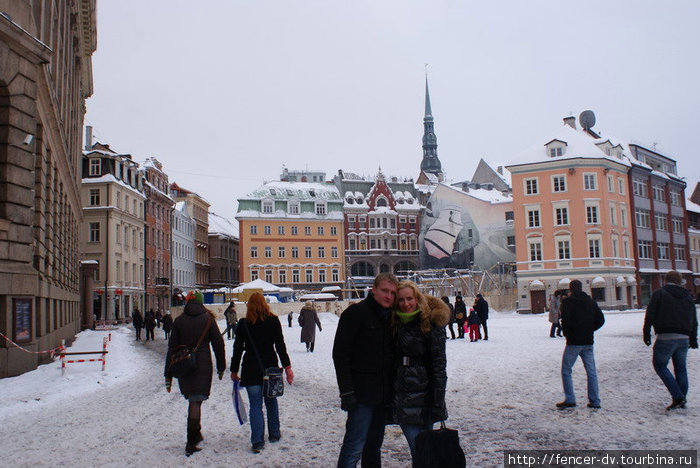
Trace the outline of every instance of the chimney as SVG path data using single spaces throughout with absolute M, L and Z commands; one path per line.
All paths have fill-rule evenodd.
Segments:
M 463 182 L 462 185 L 462 191 L 468 193 L 469 191 L 469 182 Z
M 576 129 L 576 125 L 575 122 L 576 118 L 573 116 L 568 116 L 563 119 L 564 123 L 574 129 Z
M 92 126 L 88 125 L 85 129 L 85 150 L 89 151 L 90 150 L 91 150 L 93 146 L 92 139 L 93 137 Z
M 501 175 L 503 175 L 503 166 L 498 166 L 497 169 L 497 173 Z

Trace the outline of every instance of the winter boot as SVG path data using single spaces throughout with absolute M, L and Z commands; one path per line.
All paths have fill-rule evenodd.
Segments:
M 199 419 L 192 419 L 188 418 L 187 423 L 187 441 L 185 453 L 188 457 L 194 453 L 201 450 L 201 448 L 197 447 L 198 440 L 197 439 L 197 435 L 199 431 Z
M 195 436 L 196 441 L 195 444 L 199 444 L 198 443 L 203 441 L 204 439 L 201 432 L 201 420 L 199 419 L 197 419 L 197 427 L 196 438 Z

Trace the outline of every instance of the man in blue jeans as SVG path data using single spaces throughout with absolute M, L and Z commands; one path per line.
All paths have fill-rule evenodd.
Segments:
M 582 283 L 578 280 L 572 280 L 569 286 L 570 292 L 569 296 L 563 299 L 560 307 L 561 315 L 561 327 L 567 343 L 562 358 L 561 373 L 565 400 L 555 405 L 560 409 L 576 407 L 576 401 L 572 378 L 572 367 L 580 355 L 587 375 L 588 408 L 601 408 L 596 367 L 594 357 L 594 332 L 604 325 L 605 320 L 602 312 L 595 301 L 587 294 L 582 291 Z
M 338 461 L 338 468 L 354 468 L 361 459 L 363 468 L 377 468 L 381 466 L 381 451 L 387 414 L 386 409 L 390 404 L 392 393 L 392 382 L 390 346 L 390 312 L 395 303 L 398 281 L 391 273 L 382 273 L 375 278 L 373 288 L 365 299 L 348 307 L 340 316 L 333 347 L 333 358 L 341 399 L 341 408 L 348 413 L 345 434 Z
M 666 285 L 653 293 L 647 308 L 643 329 L 643 341 L 648 347 L 651 343 L 651 329 L 653 325 L 656 335 L 656 339 L 653 349 L 653 365 L 655 370 L 672 396 L 672 403 L 665 409 L 670 410 L 685 408 L 688 389 L 688 380 L 686 362 L 688 347 L 698 349 L 697 333 L 698 323 L 696 310 L 692 297 L 688 291 L 682 287 L 682 277 L 676 270 L 670 270 L 665 277 Z M 675 375 L 670 372 L 667 365 L 671 359 L 673 363 Z

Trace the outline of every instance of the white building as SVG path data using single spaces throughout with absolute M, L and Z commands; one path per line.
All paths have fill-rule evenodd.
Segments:
M 172 276 L 173 294 L 176 299 L 182 300 L 187 291 L 195 289 L 196 280 L 195 259 L 194 249 L 196 224 L 194 219 L 187 212 L 186 205 L 184 201 L 176 203 L 172 213 L 172 249 L 171 253 L 172 257 Z

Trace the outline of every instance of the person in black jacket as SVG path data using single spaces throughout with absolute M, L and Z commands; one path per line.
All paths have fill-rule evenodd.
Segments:
M 580 355 L 587 375 L 588 408 L 600 408 L 601 403 L 599 393 L 596 367 L 594 357 L 594 331 L 602 327 L 605 321 L 604 315 L 596 303 L 589 295 L 582 291 L 582 283 L 578 280 L 571 280 L 570 285 L 570 295 L 561 302 L 561 325 L 566 341 L 566 345 L 562 359 L 561 371 L 565 400 L 556 404 L 557 408 L 562 409 L 576 406 L 576 402 L 572 378 L 572 367 Z
M 169 339 L 169 335 L 172 329 L 173 324 L 173 320 L 169 310 L 168 310 L 164 316 L 163 315 L 162 321 L 162 325 L 164 333 L 164 337 L 166 340 Z
M 338 468 L 355 467 L 361 458 L 363 468 L 381 467 L 381 447 L 383 442 L 385 425 L 392 394 L 392 363 L 390 345 L 390 317 L 396 298 L 397 279 L 391 273 L 381 273 L 375 278 L 372 290 L 365 299 L 348 307 L 340 316 L 333 345 L 333 358 L 341 401 L 341 409 L 348 412 L 345 434 L 338 460 Z
M 480 321 L 480 325 L 483 331 L 480 335 L 484 340 L 488 340 L 488 334 L 487 323 L 489 312 L 489 308 L 488 303 L 483 297 L 480 293 L 478 293 L 473 307 L 477 313 Z
M 455 319 L 455 313 L 453 305 L 449 302 L 449 298 L 446 296 L 441 297 L 441 299 L 446 303 L 450 310 L 450 318 L 448 323 L 449 329 L 451 335 L 451 339 L 453 340 L 455 339 L 455 335 L 454 331 L 453 326 L 456 320 Z
M 651 329 L 653 325 L 656 337 L 653 349 L 653 365 L 655 370 L 672 396 L 672 403 L 665 409 L 670 410 L 685 407 L 688 388 L 688 380 L 686 362 L 688 347 L 698 349 L 697 331 L 698 327 L 697 313 L 690 293 L 681 286 L 682 280 L 681 274 L 673 270 L 667 273 L 665 277 L 666 284 L 652 294 L 646 313 L 643 328 L 643 341 L 648 347 L 651 343 Z M 675 376 L 668 370 L 668 363 L 672 358 Z
M 245 318 L 240 319 L 236 328 L 234 345 L 230 368 L 232 380 L 240 380 L 241 386 L 246 389 L 250 405 L 249 416 L 251 427 L 251 440 L 253 452 L 258 453 L 264 448 L 264 420 L 262 406 L 264 401 L 267 412 L 269 439 L 271 443 L 279 441 L 281 436 L 277 398 L 268 398 L 263 396 L 263 379 L 264 369 L 271 367 L 278 367 L 278 355 L 285 372 L 287 381 L 291 386 L 294 377 L 286 347 L 279 318 L 272 313 L 263 295 L 257 291 L 248 298 Z M 240 379 L 238 373 L 242 358 L 242 369 Z M 262 361 L 263 368 L 259 365 Z
M 449 320 L 450 310 L 444 302 L 434 297 L 422 294 L 412 281 L 401 281 L 397 288 L 397 297 L 398 309 L 392 314 L 392 347 L 394 358 L 394 372 L 393 387 L 395 391 L 392 406 L 392 420 L 400 425 L 408 443 L 414 466 L 416 462 L 415 439 L 420 432 L 432 429 L 434 423 L 448 418 L 445 403 L 445 392 L 447 379 L 445 346 L 446 340 L 444 329 Z
M 458 338 L 464 338 L 465 335 L 464 330 L 464 324 L 467 318 L 467 312 L 466 305 L 461 295 L 457 295 L 455 299 L 454 310 L 455 308 L 455 318 L 457 323 L 458 331 Z
M 134 309 L 132 316 L 132 322 L 135 329 L 136 335 L 136 340 L 141 340 L 141 332 L 144 325 L 144 321 L 142 315 L 138 309 Z
M 146 335 L 146 341 L 154 340 L 154 330 L 156 326 L 156 320 L 155 315 L 153 309 L 147 311 L 144 319 Z
M 208 399 L 211 387 L 213 366 L 209 346 L 213 349 L 216 359 L 218 377 L 221 381 L 226 367 L 224 343 L 214 316 L 202 304 L 202 296 L 199 292 L 188 294 L 188 301 L 182 314 L 175 319 L 168 344 L 164 373 L 167 392 L 171 392 L 172 376 L 169 367 L 170 358 L 179 346 L 187 346 L 192 349 L 196 348 L 195 355 L 197 366 L 193 372 L 178 378 L 179 388 L 184 398 L 188 400 L 187 437 L 185 452 L 188 457 L 201 449 L 196 445 L 203 440 L 200 421 L 201 417 L 201 405 L 203 401 Z

